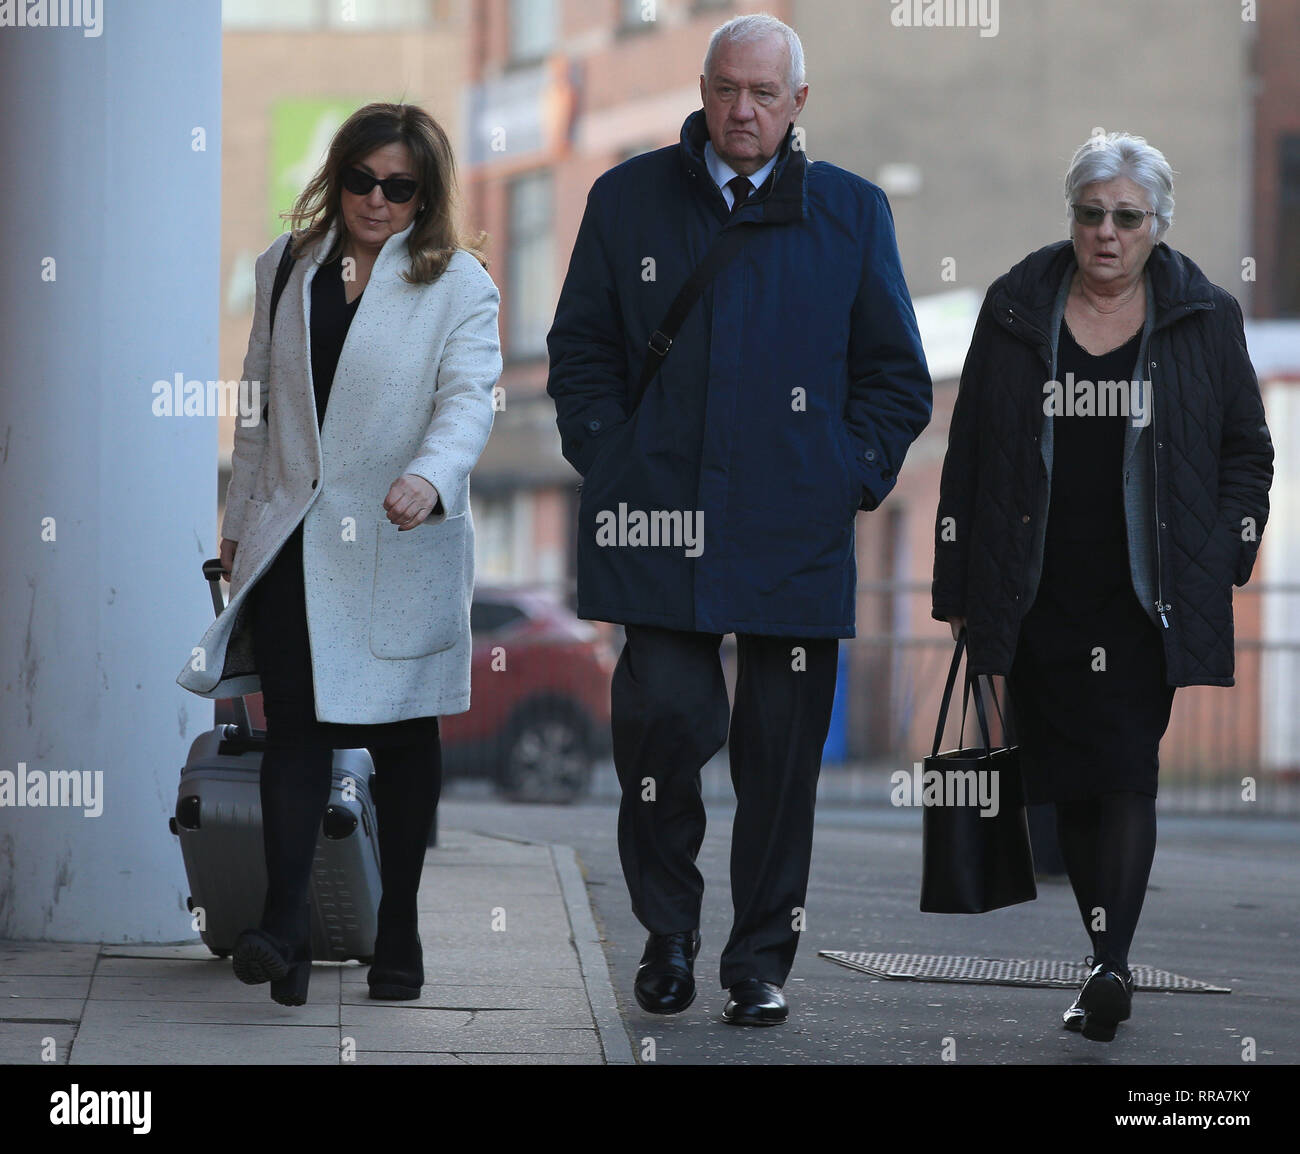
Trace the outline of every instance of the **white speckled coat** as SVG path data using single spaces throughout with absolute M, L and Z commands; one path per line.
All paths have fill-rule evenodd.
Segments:
M 303 518 L 305 595 L 318 720 L 342 723 L 377 723 L 466 711 L 471 700 L 469 609 L 473 587 L 474 533 L 469 504 L 469 474 L 487 442 L 493 419 L 492 393 L 502 369 L 497 327 L 499 293 L 474 256 L 458 251 L 436 282 L 410 285 L 399 274 L 408 267 L 407 229 L 386 241 L 375 263 L 339 359 L 322 429 L 318 430 L 308 344 L 311 281 L 335 233 L 296 260 L 277 309 L 273 344 L 269 338 L 269 296 L 287 232 L 256 260 L 256 307 L 242 378 L 261 382 L 270 419 L 236 431 L 222 536 L 239 542 L 232 571 L 230 603 L 201 639 L 199 655 L 187 662 L 177 681 L 203 697 L 229 697 L 258 690 L 246 596 Z M 439 492 L 443 509 L 413 530 L 400 531 L 388 521 L 382 503 L 393 481 L 406 472 L 426 478 Z

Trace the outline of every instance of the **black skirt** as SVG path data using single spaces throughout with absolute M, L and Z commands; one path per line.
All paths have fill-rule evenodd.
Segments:
M 257 669 L 261 682 L 268 737 L 284 736 L 322 740 L 334 748 L 382 748 L 438 741 L 438 722 L 435 716 L 372 724 L 323 723 L 317 720 L 310 646 L 307 626 L 303 566 L 303 526 L 300 522 L 272 563 L 250 592 L 253 645 Z
M 1159 743 L 1168 725 L 1174 690 L 1169 687 L 1161 633 L 1139 603 L 1130 576 L 1122 480 L 1125 415 L 1055 416 L 1052 488 L 1042 575 L 1035 600 L 1022 623 L 1009 681 L 1027 799 L 1032 802 L 1081 800 L 1121 789 L 1156 796 Z M 1130 375 L 1138 350 L 1138 336 L 1109 353 L 1094 357 L 1077 345 L 1062 321 L 1058 379 L 1069 373 L 1088 381 L 1124 379 Z

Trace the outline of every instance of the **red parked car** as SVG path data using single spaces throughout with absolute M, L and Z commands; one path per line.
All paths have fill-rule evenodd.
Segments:
M 569 803 L 587 790 L 594 764 L 610 753 L 610 682 L 616 656 L 595 625 L 577 618 L 554 593 L 543 589 L 476 585 L 471 612 L 473 651 L 471 672 L 472 702 L 470 711 L 441 719 L 440 728 L 445 776 L 488 776 L 502 794 L 512 800 Z M 260 693 L 245 698 L 252 728 L 264 730 L 265 722 Z M 234 721 L 233 712 L 225 701 L 217 703 L 217 723 Z
M 504 795 L 515 800 L 571 802 L 586 791 L 595 762 L 610 754 L 610 684 L 616 656 L 595 625 L 580 619 L 551 591 L 478 585 L 470 611 L 473 642 L 471 710 L 445 718 L 441 725 L 444 766 L 450 774 L 490 776 Z

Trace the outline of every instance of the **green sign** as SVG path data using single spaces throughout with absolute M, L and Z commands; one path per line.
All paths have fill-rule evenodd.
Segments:
M 279 101 L 273 106 L 271 116 L 271 151 L 268 241 L 282 234 L 289 227 L 279 214 L 290 210 L 297 198 L 323 162 L 334 133 L 367 100 L 319 99 L 292 99 Z

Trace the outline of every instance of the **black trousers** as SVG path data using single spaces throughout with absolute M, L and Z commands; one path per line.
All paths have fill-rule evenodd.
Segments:
M 700 769 L 726 742 L 729 746 L 731 776 L 737 799 L 730 865 L 734 920 L 721 956 L 720 979 L 724 989 L 751 977 L 783 985 L 793 964 L 802 927 L 811 855 L 816 787 L 833 702 L 839 641 L 737 634 L 738 668 L 734 710 L 730 707 L 719 652 L 722 635 L 627 624 L 625 644 L 611 682 L 613 753 L 622 791 L 618 830 L 620 855 L 635 915 L 651 933 L 672 933 L 698 928 L 704 886 L 695 862 L 705 832 L 706 816 L 701 794 Z

